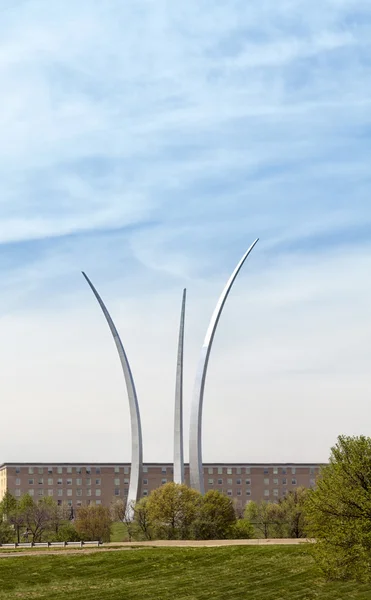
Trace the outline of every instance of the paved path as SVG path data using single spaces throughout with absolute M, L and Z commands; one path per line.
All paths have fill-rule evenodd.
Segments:
M 6 558 L 24 556 L 31 556 L 71 554 L 90 554 L 98 552 L 119 551 L 136 547 L 152 548 L 163 547 L 205 547 L 244 546 L 249 546 L 296 545 L 310 542 L 314 540 L 300 539 L 259 539 L 237 540 L 202 540 L 198 541 L 192 540 L 159 540 L 143 542 L 121 542 L 104 544 L 102 547 L 77 549 L 69 548 L 56 550 L 51 548 L 42 550 L 38 548 L 27 550 L 21 550 L 10 552 L 0 552 L 0 558 Z

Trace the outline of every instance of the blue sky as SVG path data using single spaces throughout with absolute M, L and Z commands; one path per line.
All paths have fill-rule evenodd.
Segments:
M 191 396 L 198 355 L 211 312 L 228 275 L 252 240 L 261 239 L 240 275 L 223 314 L 212 355 L 205 397 L 204 450 L 205 460 L 325 460 L 338 433 L 370 433 L 371 425 L 368 394 L 370 353 L 371 179 L 371 4 L 361 0 L 208 1 L 170 2 L 164 0 L 51 2 L 43 0 L 0 1 L 0 271 L 1 275 L 0 318 L 3 411 L 0 426 L 0 460 L 129 460 L 130 452 L 128 409 L 120 368 L 109 332 L 80 273 L 85 270 L 105 300 L 120 331 L 136 378 L 143 420 L 145 460 L 171 460 L 177 330 L 183 286 L 188 288 L 185 391 L 186 440 Z

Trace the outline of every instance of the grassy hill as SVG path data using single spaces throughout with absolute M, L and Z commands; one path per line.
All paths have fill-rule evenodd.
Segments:
M 120 600 L 124 598 L 130 600 L 202 600 L 211 599 L 230 600 L 371 600 L 371 586 L 348 583 L 327 583 L 322 580 L 307 549 L 302 546 L 278 547 L 256 547 L 197 548 L 140 548 L 106 552 L 101 550 L 93 554 L 0 558 L 0 599 L 45 600 L 90 600 Z

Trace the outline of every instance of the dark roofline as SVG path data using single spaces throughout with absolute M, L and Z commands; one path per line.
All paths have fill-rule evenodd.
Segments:
M 59 467 L 73 467 L 96 466 L 100 467 L 121 466 L 127 467 L 132 464 L 129 462 L 88 462 L 85 461 L 81 462 L 7 462 L 0 464 L 0 470 L 6 467 L 50 467 L 54 466 Z M 273 462 L 255 463 L 241 462 L 237 463 L 233 462 L 204 462 L 202 467 L 238 467 L 311 467 L 318 467 L 327 464 L 316 462 L 312 463 L 290 462 Z M 173 467 L 173 462 L 144 462 L 143 465 L 147 467 Z M 189 467 L 189 463 L 184 463 L 185 467 Z

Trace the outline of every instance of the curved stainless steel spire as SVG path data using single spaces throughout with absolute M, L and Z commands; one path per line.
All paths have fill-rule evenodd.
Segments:
M 82 273 L 94 294 L 100 306 L 107 321 L 117 348 L 125 378 L 130 408 L 132 448 L 130 480 L 127 501 L 128 513 L 129 517 L 133 517 L 133 506 L 139 500 L 141 493 L 141 489 L 143 465 L 143 457 L 141 422 L 139 408 L 136 391 L 130 366 L 124 348 L 117 330 L 111 317 L 103 301 L 92 283 L 84 272 Z
M 183 362 L 184 340 L 185 304 L 186 306 L 186 289 L 184 289 L 183 294 L 181 314 L 179 336 L 177 362 L 176 379 L 175 402 L 174 429 L 174 470 L 173 479 L 175 483 L 182 484 L 184 483 L 184 460 L 183 437 Z
M 211 319 L 205 338 L 201 352 L 196 376 L 191 413 L 190 430 L 189 456 L 190 470 L 190 486 L 204 494 L 204 482 L 202 460 L 202 414 L 204 390 L 207 370 L 211 349 L 215 333 L 223 308 L 233 284 L 246 259 L 258 241 L 257 238 L 243 256 L 233 272 L 224 289 L 219 299 Z

